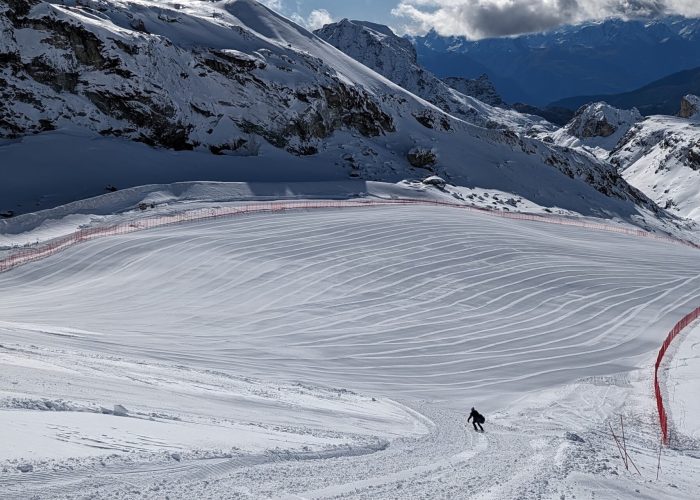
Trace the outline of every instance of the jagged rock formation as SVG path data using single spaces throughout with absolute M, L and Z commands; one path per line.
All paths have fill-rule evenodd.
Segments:
M 620 110 L 612 107 L 603 102 L 600 102 L 582 107 L 577 111 L 573 119 L 566 127 L 567 130 L 571 135 L 580 139 L 586 139 L 598 137 L 604 138 L 608 138 L 621 132 L 624 134 L 635 123 L 641 120 L 642 116 L 636 109 L 628 110 Z
M 442 79 L 446 84 L 452 88 L 465 95 L 473 97 L 489 105 L 506 109 L 509 108 L 498 93 L 494 85 L 486 74 L 483 74 L 475 79 L 469 79 L 458 77 L 449 77 Z
M 541 127 L 546 127 L 545 121 L 513 112 L 507 112 L 493 106 L 503 106 L 503 102 L 486 76 L 477 80 L 453 79 L 444 82 L 418 64 L 415 48 L 409 40 L 395 35 L 388 27 L 371 23 L 344 19 L 337 23 L 327 25 L 315 32 L 318 36 L 356 60 L 367 66 L 398 85 L 432 103 L 449 114 L 473 124 L 489 128 L 506 128 L 524 130 L 537 124 Z
M 688 95 L 681 99 L 681 108 L 679 114 L 680 117 L 689 119 L 700 116 L 700 98 L 694 95 Z
M 601 159 L 606 159 L 609 153 L 634 124 L 642 120 L 642 116 L 636 109 L 628 110 L 617 109 L 603 102 L 599 102 L 581 107 L 569 123 L 551 136 L 553 142 L 563 146 L 575 148 L 579 147 L 592 152 Z

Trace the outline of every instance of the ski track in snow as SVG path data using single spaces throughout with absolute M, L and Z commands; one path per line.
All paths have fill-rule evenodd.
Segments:
M 264 454 L 169 465 L 116 466 L 94 474 L 27 475 L 0 480 L 6 492 L 52 496 L 211 498 L 281 497 L 296 498 L 355 497 L 530 498 L 553 493 L 544 477 L 566 477 L 568 444 L 560 439 L 565 425 L 582 425 L 572 416 L 560 424 L 525 421 L 519 429 L 509 415 L 524 398 L 586 378 L 628 373 L 647 366 L 664 334 L 682 315 L 696 306 L 700 290 L 700 261 L 696 249 L 569 227 L 500 219 L 438 207 L 409 206 L 265 214 L 180 225 L 87 242 L 51 257 L 0 275 L 2 291 L 0 334 L 3 344 L 40 345 L 48 349 L 89 352 L 110 358 L 137 359 L 164 366 L 186 365 L 191 370 L 210 370 L 283 382 L 300 380 L 401 400 L 429 419 L 429 434 L 393 439 L 387 449 L 355 447 L 330 460 L 308 453 L 275 458 Z M 471 404 L 499 417 L 487 423 L 487 434 L 476 434 L 465 428 L 463 410 Z M 591 399 L 602 398 L 587 432 L 615 407 L 607 389 L 596 389 Z M 644 410 L 641 419 L 653 428 L 653 415 Z

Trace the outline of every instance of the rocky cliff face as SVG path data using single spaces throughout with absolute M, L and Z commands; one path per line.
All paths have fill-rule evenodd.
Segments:
M 688 119 L 693 118 L 700 117 L 700 97 L 693 95 L 686 95 L 681 101 L 681 108 L 679 114 L 680 117 Z
M 642 118 L 636 110 L 620 110 L 601 102 L 582 107 L 571 122 L 549 137 L 552 142 L 596 156 L 602 161 L 611 163 L 626 181 L 652 199 L 659 205 L 681 217 L 694 219 L 700 222 L 700 132 L 697 121 L 700 100 L 694 96 L 687 96 L 682 101 L 679 117 L 658 115 Z
M 318 149 L 320 141 L 343 128 L 371 138 L 394 130 L 393 118 L 382 110 L 382 103 L 361 88 L 348 84 L 321 60 L 301 50 L 267 43 L 236 20 L 236 15 L 251 15 L 264 7 L 248 2 L 237 2 L 211 12 L 211 41 L 186 39 L 183 32 L 196 27 L 206 36 L 207 23 L 198 15 L 188 15 L 170 5 L 91 1 L 42 2 L 38 0 L 14 0 L 0 4 L 0 27 L 3 36 L 0 51 L 0 135 L 11 137 L 70 125 L 93 129 L 103 135 L 123 137 L 173 149 L 210 148 L 213 152 L 234 151 L 245 152 L 251 134 L 257 134 L 275 146 L 296 154 L 308 154 Z M 215 40 L 223 35 L 223 23 L 228 23 L 226 36 L 231 42 L 223 45 Z M 232 48 L 245 47 L 247 52 Z
M 547 122 L 541 119 L 498 108 L 504 104 L 487 77 L 473 80 L 458 78 L 442 81 L 418 64 L 415 49 L 407 39 L 396 36 L 388 27 L 360 21 L 345 20 L 331 24 L 315 32 L 318 36 L 356 60 L 367 66 L 408 91 L 430 102 L 446 112 L 469 123 L 488 128 L 505 128 L 523 130 L 536 126 L 548 128 Z
M 585 106 L 579 109 L 572 120 L 566 127 L 567 130 L 571 135 L 580 139 L 601 138 L 609 138 L 617 134 L 618 135 L 626 133 L 628 129 L 643 118 L 637 109 L 627 110 L 621 110 L 612 107 L 603 102 L 599 102 Z

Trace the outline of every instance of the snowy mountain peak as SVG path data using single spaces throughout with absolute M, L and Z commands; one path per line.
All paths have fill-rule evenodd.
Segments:
M 640 122 L 643 118 L 637 109 L 623 110 L 613 107 L 604 102 L 598 102 L 582 106 L 568 124 L 555 132 L 550 138 L 555 143 L 561 146 L 573 148 L 580 148 L 596 156 L 605 162 L 610 153 L 626 135 L 635 124 Z
M 327 25 L 315 32 L 318 36 L 356 60 L 368 59 L 374 62 L 369 67 L 382 67 L 385 73 L 397 72 L 408 66 L 417 65 L 417 56 L 414 46 L 409 40 L 395 35 L 389 27 L 369 22 L 344 19 L 340 22 Z
M 598 102 L 583 107 L 579 109 L 572 120 L 566 127 L 567 130 L 571 135 L 580 139 L 588 139 L 598 137 L 605 138 L 624 135 L 632 125 L 642 120 L 642 116 L 636 108 L 629 110 L 621 110 L 608 105 L 604 102 Z
M 700 117 L 700 99 L 692 94 L 682 99 L 681 110 L 678 117 L 672 116 L 656 115 L 648 117 L 631 128 L 610 154 L 610 160 L 630 183 L 636 186 L 661 206 L 672 212 L 684 217 L 700 220 L 700 192 L 697 188 L 700 184 L 700 129 L 697 122 Z
M 494 107 L 504 105 L 490 81 L 485 76 L 477 80 L 470 80 L 457 78 L 444 82 L 417 63 L 415 48 L 408 39 L 395 35 L 388 27 L 366 22 L 345 20 L 325 26 L 315 32 L 318 36 L 354 59 L 362 63 L 403 88 L 435 105 L 444 111 L 466 122 L 489 128 L 507 128 L 523 130 L 537 124 L 542 127 L 548 126 L 543 120 Z
M 694 119 L 700 118 L 700 97 L 690 94 L 685 96 L 681 101 L 681 109 L 678 115 L 683 118 Z

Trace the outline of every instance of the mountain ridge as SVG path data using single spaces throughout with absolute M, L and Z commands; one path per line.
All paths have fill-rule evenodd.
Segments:
M 572 97 L 551 103 L 550 106 L 562 107 L 571 109 L 575 109 L 593 102 L 604 101 L 615 107 L 627 109 L 634 107 L 638 109 L 642 115 L 673 115 L 677 112 L 678 104 L 682 97 L 688 94 L 700 94 L 700 67 L 699 67 L 672 74 L 631 91 L 618 94 L 606 95 L 578 96 Z
M 565 26 L 548 32 L 473 41 L 460 37 L 442 37 L 433 31 L 423 36 L 412 37 L 421 63 L 440 77 L 457 76 L 473 78 L 484 72 L 490 76 L 507 102 L 520 102 L 540 106 L 571 96 L 609 94 L 625 92 L 676 72 L 700 66 L 700 20 L 687 18 L 669 17 L 656 20 L 630 20 L 610 19 L 573 26 Z
M 487 128 L 508 128 L 514 130 L 522 130 L 536 125 L 547 127 L 546 123 L 539 119 L 510 111 L 494 108 L 488 101 L 499 104 L 505 108 L 504 103 L 487 77 L 474 80 L 469 80 L 456 78 L 441 80 L 420 65 L 413 45 L 405 38 L 395 35 L 389 27 L 366 22 L 344 19 L 337 23 L 330 24 L 313 32 L 318 36 L 350 57 L 370 68 L 404 89 L 430 102 L 447 113 L 472 124 Z

